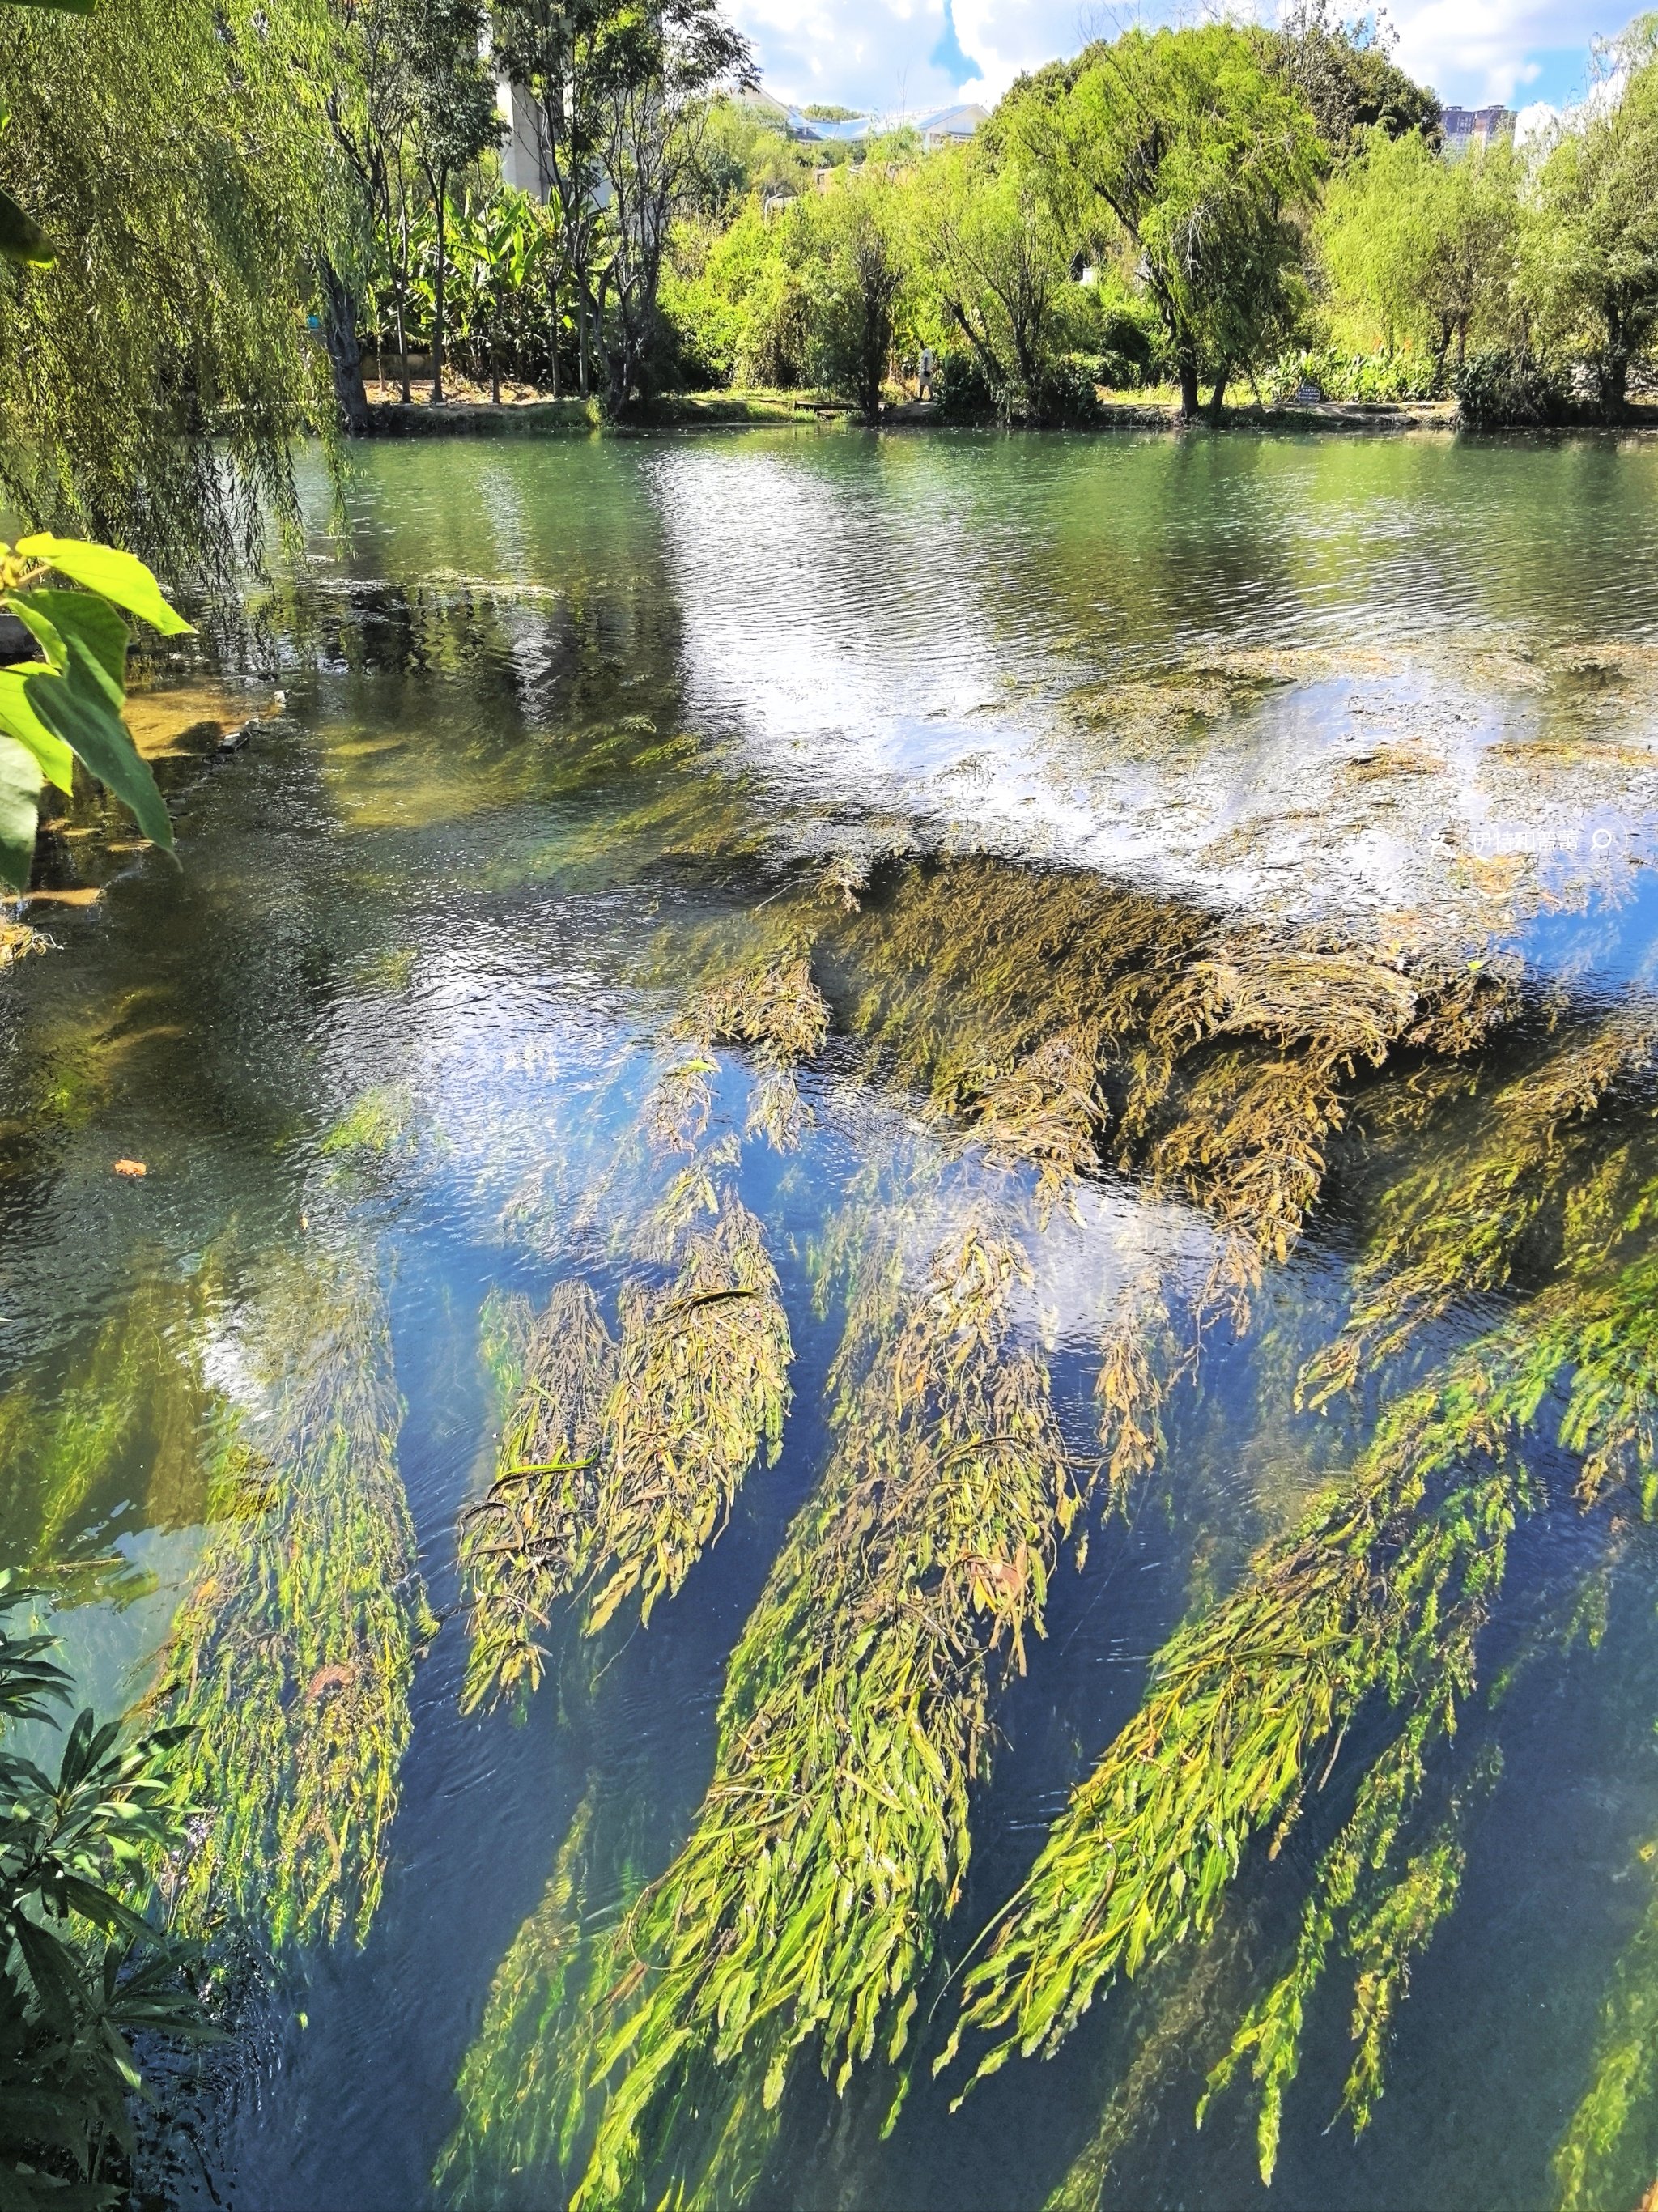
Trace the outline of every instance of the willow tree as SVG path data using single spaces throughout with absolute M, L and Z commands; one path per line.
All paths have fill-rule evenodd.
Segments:
M 947 325 L 964 339 L 1005 412 L 1016 405 L 1038 416 L 1062 332 L 1063 305 L 1071 275 L 1073 240 L 1059 222 L 1034 167 L 1014 154 L 998 161 L 971 148 L 944 154 L 927 164 L 919 177 L 920 222 L 933 286 Z
M 1505 142 L 1448 163 L 1419 132 L 1391 138 L 1377 128 L 1333 182 L 1316 227 L 1316 241 L 1335 312 L 1366 345 L 1378 337 L 1390 356 L 1400 347 L 1430 353 L 1442 376 L 1451 361 L 1460 368 L 1471 343 L 1503 343 L 1516 333 L 1520 304 L 1516 289 L 1525 216 L 1523 164 Z
M 310 103 L 293 98 L 292 41 L 283 16 L 232 0 L 108 0 L 86 18 L 28 8 L 0 11 L 0 100 L 11 117 L 0 153 L 4 183 L 57 247 L 52 269 L 0 266 L 0 496 L 33 524 L 75 537 L 114 540 L 142 554 L 171 580 L 226 578 L 239 559 L 259 553 L 270 516 L 295 514 L 287 443 L 315 417 L 324 386 L 301 313 L 320 206 L 320 147 Z
M 867 418 L 876 419 L 894 338 L 896 316 L 909 271 L 891 183 L 884 176 L 866 174 L 848 179 L 841 189 L 826 198 L 816 226 L 822 261 L 822 289 L 817 304 L 819 349 L 827 382 L 851 390 Z
M 1658 11 L 1637 19 L 1619 40 L 1600 50 L 1599 96 L 1559 131 L 1542 169 L 1541 216 L 1533 245 L 1531 285 L 1552 327 L 1589 356 L 1606 411 L 1616 415 L 1625 403 L 1630 364 L 1658 337 Z
M 1300 234 L 1296 218 L 1313 202 L 1327 157 L 1311 111 L 1298 92 L 1280 79 L 1260 37 L 1226 24 L 1148 34 L 1138 29 L 1094 50 L 1073 82 L 1063 72 L 1025 91 L 1008 128 L 1042 162 L 1063 220 L 1126 254 L 1163 324 L 1188 418 L 1198 411 L 1199 374 L 1211 376 L 1218 415 L 1229 382 L 1272 354 L 1286 337 L 1299 305 Z

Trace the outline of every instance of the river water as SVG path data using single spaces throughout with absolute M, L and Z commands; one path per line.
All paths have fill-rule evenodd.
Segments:
M 178 863 L 134 848 L 94 798 L 60 823 L 32 913 L 55 944 L 1 976 L 0 1548 L 53 1592 L 58 1626 L 106 1705 L 143 1696 L 197 1724 L 191 1842 L 165 1872 L 176 1910 L 206 1929 L 236 2042 L 177 2082 L 145 2182 L 163 2198 L 261 2212 L 463 2203 L 983 2208 L 1602 2206 L 1629 2212 L 1658 2174 L 1658 1348 L 1643 1331 L 1658 1212 L 1658 450 L 1612 441 L 875 437 L 854 432 L 386 447 L 336 489 L 308 473 L 304 546 L 282 552 L 246 629 L 163 668 L 134 708 L 179 830 Z M 973 1963 L 1005 1955 L 1051 1836 L 1072 1838 L 1035 1978 L 1065 1980 L 1138 1879 L 1145 1893 L 1051 2056 L 1017 2053 L 952 2110 L 978 2058 L 1001 2038 Z M 1193 2128 L 1209 2069 L 1299 1955 L 1307 1972 L 1269 2195 L 1248 2051 Z M 465 1709 L 484 1607 L 574 1500 L 559 1539 L 575 1564 L 514 1618 L 537 1684 Z M 1343 2100 L 1369 2022 L 1380 2080 Z M 1072 1792 L 1099 1771 L 1105 1807 L 1078 1827 Z M 982 1995 L 937 2080 L 964 1990 Z

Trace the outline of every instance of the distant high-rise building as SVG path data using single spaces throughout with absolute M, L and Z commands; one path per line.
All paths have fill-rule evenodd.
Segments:
M 1472 148 L 1483 148 L 1501 137 L 1512 137 L 1515 123 L 1515 112 L 1499 104 L 1474 110 L 1452 106 L 1443 108 L 1442 127 L 1446 152 L 1455 155 L 1467 152 Z

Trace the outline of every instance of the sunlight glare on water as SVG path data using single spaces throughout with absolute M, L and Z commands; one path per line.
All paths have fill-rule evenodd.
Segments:
M 559 2203 L 580 2179 L 604 2099 L 581 2103 L 595 2017 L 690 2022 L 616 2202 L 818 2208 L 1633 2206 L 1658 2169 L 1658 2110 L 1616 2136 L 1574 2199 L 1562 2160 L 1610 2030 L 1651 1988 L 1658 1645 L 1642 1323 L 1654 1206 L 1652 838 L 1658 792 L 1658 454 L 1634 443 L 798 434 L 378 446 L 308 490 L 309 541 L 217 670 L 256 726 L 228 757 L 182 703 L 164 772 L 179 860 L 121 849 L 90 799 L 47 843 L 51 883 L 102 899 L 39 910 L 58 946 L 0 977 L 9 1098 L 0 1194 L 0 1541 L 49 1585 L 88 1692 L 109 1706 L 162 1685 L 218 1761 L 181 1883 L 213 1890 L 239 2037 L 144 2154 L 164 2195 L 249 2211 Z M 1218 1844 L 1212 1910 L 1169 1902 L 1143 1972 L 1108 1973 L 1052 2057 L 1013 2058 L 951 2112 L 990 2027 L 935 2081 L 974 1949 L 1157 1684 L 1169 1641 L 1260 1590 L 1289 1669 L 1297 1576 L 1348 1540 L 1305 1516 L 1379 1479 L 1378 1420 L 1467 1356 L 1481 1394 L 1537 1374 L 1512 1437 L 1456 1444 L 1378 1528 L 1324 1713 L 1270 1807 Z M 653 1896 L 691 1925 L 729 1875 L 728 1956 L 824 1830 L 789 1825 L 793 1790 L 873 1844 L 828 1917 L 823 1986 L 915 1884 L 905 1951 L 839 2099 L 798 1989 L 712 2028 L 647 1949 Z M 1248 2059 L 1194 2131 L 1204 2081 L 1293 1955 L 1330 1849 L 1408 1723 L 1454 1680 L 1458 1729 L 1431 1728 L 1401 1823 L 1311 1978 L 1271 2197 L 1262 2189 Z M 553 1468 L 572 1482 L 574 1545 L 625 1522 L 536 1615 L 545 1676 L 521 1706 L 462 1711 L 477 1623 L 458 1559 L 511 1486 Z M 575 1357 L 576 1327 L 526 1335 L 554 1297 L 609 1347 L 588 1430 L 521 1431 L 523 1365 Z M 1363 1608 L 1442 1510 L 1444 1607 L 1388 1680 L 1363 1667 L 1411 1609 Z M 1383 2086 L 1362 2132 L 1340 2118 L 1359 1989 L 1392 1971 Z M 1197 1749 L 1171 1765 L 1166 1820 L 1131 1830 L 1150 1864 L 1206 1770 Z M 764 1802 L 787 1842 L 752 1858 L 720 1808 Z M 581 1631 L 639 1527 L 654 1531 L 610 1619 Z M 661 1499 L 701 1469 L 707 1491 L 665 1534 Z M 857 1734 L 897 1651 L 906 1692 Z M 906 1859 L 934 1759 L 952 1774 Z

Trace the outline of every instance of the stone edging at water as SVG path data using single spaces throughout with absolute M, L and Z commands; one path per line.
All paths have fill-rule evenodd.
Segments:
M 665 428 L 783 427 L 817 422 L 860 422 L 857 410 L 811 398 L 715 393 L 668 396 L 629 424 L 607 425 L 597 399 L 576 398 L 497 402 L 382 403 L 368 408 L 371 434 L 394 438 L 548 434 L 606 429 L 623 434 Z M 1328 401 L 1275 405 L 1256 404 L 1224 409 L 1223 427 L 1232 429 L 1383 433 L 1424 430 L 1457 431 L 1462 427 L 1456 402 L 1446 400 L 1395 404 Z M 1066 427 L 1085 430 L 1213 428 L 1206 410 L 1195 424 L 1185 424 L 1171 408 L 1161 403 L 1102 401 L 1090 422 Z M 931 402 L 908 402 L 883 410 L 880 428 L 908 430 L 973 427 L 942 422 Z M 1565 426 L 1575 429 L 1606 428 L 1624 435 L 1658 433 L 1658 405 L 1636 404 L 1623 423 Z

